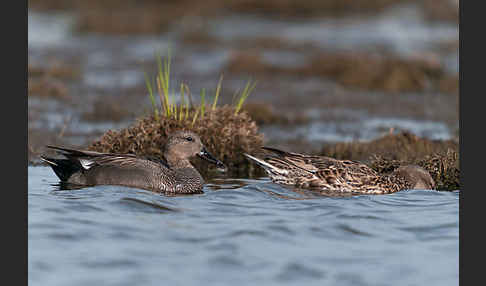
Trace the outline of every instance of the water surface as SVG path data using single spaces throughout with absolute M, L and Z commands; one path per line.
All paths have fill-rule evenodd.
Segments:
M 259 285 L 458 285 L 458 212 L 459 192 L 405 191 L 387 195 L 368 195 L 349 197 L 322 197 L 309 192 L 295 192 L 272 183 L 266 178 L 255 180 L 221 178 L 212 180 L 205 186 L 203 195 L 169 197 L 138 189 L 114 186 L 100 186 L 74 190 L 59 190 L 57 178 L 49 167 L 28 167 L 28 273 L 29 285 L 139 285 L 246 285 L 250 282 Z

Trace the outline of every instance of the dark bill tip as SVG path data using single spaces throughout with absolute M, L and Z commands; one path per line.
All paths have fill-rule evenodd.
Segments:
M 226 171 L 226 167 L 221 161 L 217 159 L 204 148 L 197 154 L 200 158 L 201 158 L 211 163 L 216 164 L 218 170 L 223 171 L 223 172 Z

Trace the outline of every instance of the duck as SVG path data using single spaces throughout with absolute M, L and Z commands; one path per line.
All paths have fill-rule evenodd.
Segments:
M 389 174 L 381 174 L 377 172 L 370 167 L 357 161 L 347 160 L 339 160 L 331 157 L 308 155 L 289 152 L 270 147 L 262 147 L 263 151 L 267 151 L 263 158 L 259 158 L 245 153 L 243 155 L 263 168 L 274 183 L 285 185 L 290 185 L 301 188 L 315 189 L 328 192 L 332 192 L 366 194 L 387 194 L 409 189 L 435 189 L 435 183 L 428 171 L 417 165 L 407 165 L 397 168 Z
M 86 151 L 48 145 L 46 147 L 62 154 L 65 158 L 58 159 L 41 156 L 42 160 L 50 166 L 61 182 L 79 186 L 112 185 L 117 185 L 144 189 L 167 194 L 198 194 L 203 193 L 204 180 L 200 173 L 194 168 L 189 159 L 196 156 L 216 165 L 219 170 L 224 172 L 226 168 L 222 162 L 209 153 L 198 135 L 190 131 L 179 131 L 168 136 L 163 154 L 163 158 L 143 157 L 132 154 L 103 153 L 91 151 Z

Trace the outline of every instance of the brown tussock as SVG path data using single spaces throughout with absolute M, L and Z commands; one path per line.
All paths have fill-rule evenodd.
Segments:
M 262 171 L 257 169 L 246 160 L 242 154 L 254 152 L 262 147 L 263 135 L 259 133 L 256 123 L 244 111 L 234 115 L 234 107 L 226 106 L 217 107 L 214 111 L 207 105 L 205 116 L 198 118 L 193 126 L 191 126 L 194 111 L 190 112 L 189 119 L 180 121 L 173 118 L 162 117 L 160 121 L 156 121 L 153 116 L 139 118 L 132 126 L 118 131 L 109 130 L 101 138 L 90 145 L 88 149 L 100 152 L 131 153 L 139 155 L 162 156 L 167 136 L 175 131 L 183 129 L 193 131 L 199 135 L 209 152 L 224 163 L 228 169 L 228 174 L 235 176 L 250 176 Z M 212 174 L 213 167 L 196 158 L 192 161 L 195 167 L 204 175 Z
M 436 90 L 447 92 L 453 92 L 455 88 L 446 86 L 443 81 L 450 78 L 446 73 L 444 69 L 437 61 L 425 57 L 419 57 L 404 59 L 390 55 L 386 56 L 369 53 L 348 52 L 334 53 L 321 52 L 311 56 L 307 62 L 300 66 L 292 67 L 284 67 L 269 63 L 264 61 L 260 52 L 255 50 L 234 52 L 225 68 L 226 71 L 234 73 L 245 73 L 275 75 L 316 76 L 332 79 L 344 86 L 357 89 L 372 90 L 379 90 L 387 92 L 402 92 Z

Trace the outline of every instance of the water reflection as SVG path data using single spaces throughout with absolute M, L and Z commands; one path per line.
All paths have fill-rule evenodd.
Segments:
M 108 280 L 135 281 L 131 275 L 135 272 L 146 285 L 157 285 L 162 281 L 173 284 L 191 284 L 203 281 L 214 284 L 246 285 L 245 281 L 252 280 L 267 285 L 280 285 L 285 282 L 351 285 L 362 284 L 376 285 L 378 281 L 388 281 L 392 276 L 396 285 L 417 285 L 439 281 L 441 285 L 457 285 L 458 272 L 458 192 L 416 191 L 404 191 L 387 195 L 327 196 L 313 191 L 287 188 L 271 183 L 268 178 L 254 179 L 228 179 L 218 178 L 210 181 L 201 195 L 168 197 L 148 191 L 116 186 L 100 186 L 59 190 L 56 177 L 48 167 L 29 167 L 29 251 L 29 282 L 33 284 L 65 285 L 84 284 L 87 272 L 93 284 L 103 284 Z

